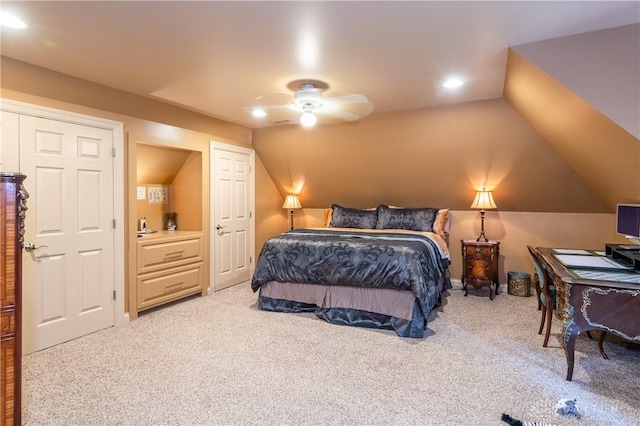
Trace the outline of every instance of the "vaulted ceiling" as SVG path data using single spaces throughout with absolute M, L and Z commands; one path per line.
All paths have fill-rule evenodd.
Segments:
M 252 128 L 268 127 L 284 122 L 297 122 L 299 114 L 285 108 L 270 109 L 266 118 L 256 119 L 244 107 L 256 105 L 283 105 L 293 98 L 286 84 L 295 79 L 318 79 L 327 83 L 326 98 L 357 93 L 366 95 L 370 101 L 373 114 L 498 98 L 502 95 L 508 47 L 548 39 L 639 22 L 638 1 L 488 1 L 356 2 L 136 1 L 2 1 L 2 11 L 18 14 L 30 26 L 25 30 L 2 28 L 1 52 L 4 56 L 118 89 L 158 100 Z M 440 86 L 448 76 L 457 76 L 466 83 L 462 88 L 448 92 Z M 341 122 L 330 115 L 320 115 L 321 123 Z M 354 111 L 358 114 L 368 114 L 369 109 Z
M 2 12 L 14 11 L 30 24 L 27 30 L 2 29 L 1 54 L 12 67 L 11 87 L 43 96 L 52 89 L 35 90 L 19 78 L 20 61 L 75 77 L 69 84 L 83 80 L 120 90 L 102 100 L 80 95 L 60 99 L 149 119 L 127 92 L 254 129 L 253 145 L 281 195 L 299 191 L 306 207 L 328 207 L 333 201 L 367 208 L 382 202 L 408 206 L 443 206 L 466 210 L 476 188 L 494 187 L 502 210 L 537 212 L 612 212 L 616 202 L 640 202 L 640 145 L 634 133 L 619 126 L 613 114 L 605 114 L 558 74 L 509 47 L 539 45 L 535 42 L 634 24 L 640 21 L 639 1 L 499 2 L 41 2 L 3 1 Z M 297 115 L 285 108 L 270 110 L 266 118 L 255 119 L 244 106 L 285 103 L 293 97 L 286 84 L 301 77 L 319 79 L 328 83 L 325 97 L 364 93 L 374 106 L 371 115 L 354 123 L 323 116 L 313 132 L 281 123 L 297 123 Z M 447 92 L 440 85 L 448 75 L 457 75 L 466 83 L 455 91 Z M 608 96 L 615 109 L 619 97 Z M 582 86 L 594 86 L 588 79 Z M 522 50 L 536 56 L 531 48 Z

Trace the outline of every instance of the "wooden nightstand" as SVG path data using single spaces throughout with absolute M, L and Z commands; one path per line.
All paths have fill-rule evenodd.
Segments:
M 461 281 L 467 297 L 467 285 L 470 284 L 477 289 L 484 287 L 489 287 L 489 295 L 491 300 L 493 300 L 494 291 L 497 296 L 499 287 L 498 272 L 499 242 L 494 241 L 482 242 L 471 240 L 461 240 L 462 257 L 463 261 L 462 265 L 463 269 Z

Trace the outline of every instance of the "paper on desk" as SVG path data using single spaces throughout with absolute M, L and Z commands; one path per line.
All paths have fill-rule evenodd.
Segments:
M 585 250 L 579 249 L 565 249 L 555 248 L 552 250 L 556 253 L 563 254 L 575 254 L 586 255 L 590 255 L 591 253 Z
M 620 264 L 606 257 L 587 255 L 588 256 L 580 255 L 553 254 L 564 266 L 571 268 L 579 268 L 581 267 L 607 269 L 615 269 L 628 270 L 632 268 Z

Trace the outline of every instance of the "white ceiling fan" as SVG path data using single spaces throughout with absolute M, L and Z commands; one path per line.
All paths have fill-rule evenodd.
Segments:
M 313 127 L 317 121 L 317 115 L 325 114 L 348 121 L 354 121 L 371 113 L 373 109 L 373 105 L 365 95 L 356 94 L 334 97 L 323 97 L 323 92 L 329 88 L 328 84 L 318 80 L 296 80 L 288 83 L 287 88 L 294 92 L 292 101 L 279 105 L 273 105 L 246 107 L 244 109 L 251 111 L 254 116 L 263 116 L 268 115 L 268 110 L 279 109 L 286 109 L 299 113 L 299 120 L 303 127 Z M 353 106 L 357 107 L 357 112 L 353 111 Z

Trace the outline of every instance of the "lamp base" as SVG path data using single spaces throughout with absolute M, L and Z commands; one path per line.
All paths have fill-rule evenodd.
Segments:
M 486 237 L 484 233 L 484 221 L 485 211 L 483 210 L 481 210 L 481 231 L 480 235 L 477 239 L 476 241 L 479 242 L 487 242 L 489 241 Z
M 485 237 L 484 233 L 480 233 L 482 234 L 475 240 L 478 242 L 488 242 L 489 240 Z

